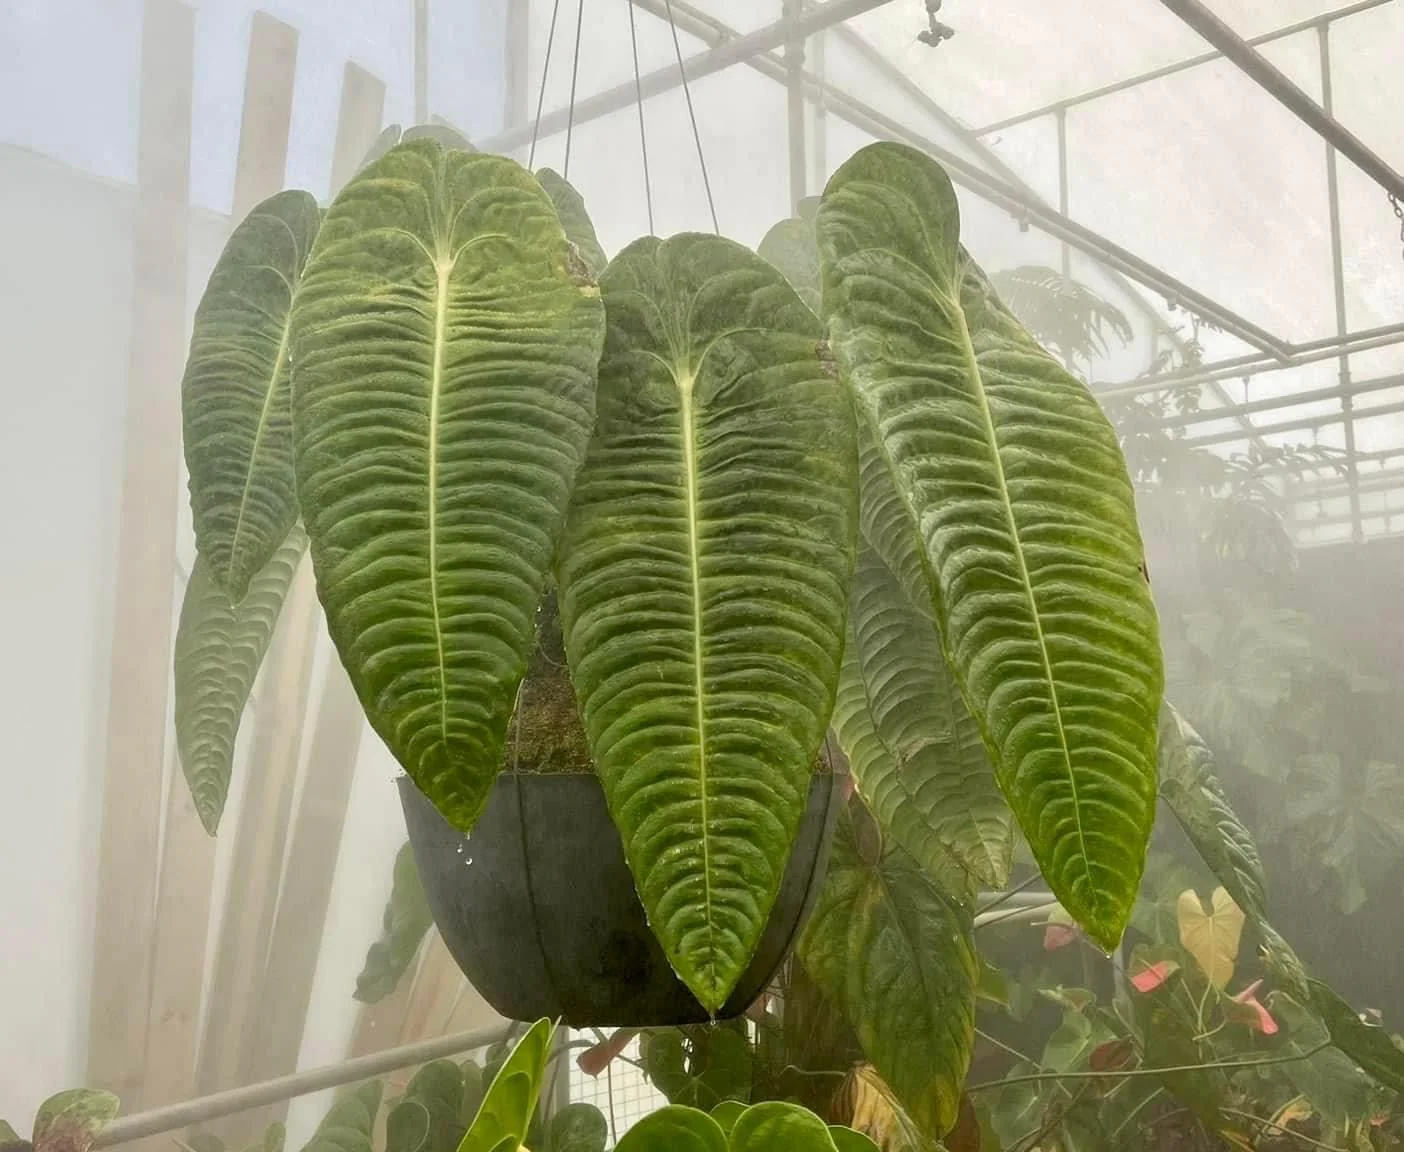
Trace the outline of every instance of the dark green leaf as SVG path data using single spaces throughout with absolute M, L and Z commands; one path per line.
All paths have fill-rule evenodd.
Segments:
M 462 1119 L 463 1091 L 463 1074 L 458 1065 L 451 1060 L 441 1059 L 422 1066 L 412 1077 L 405 1090 L 404 1099 L 417 1102 L 425 1108 L 430 1118 L 430 1127 L 428 1135 L 429 1152 L 454 1152 L 462 1138 L 466 1126 Z
M 908 147 L 883 143 L 863 148 L 830 180 L 817 219 L 826 318 L 837 361 L 901 496 L 907 531 L 926 558 L 933 609 L 955 676 L 990 749 L 1002 787 L 1055 895 L 1097 942 L 1108 948 L 1118 942 L 1135 898 L 1154 814 L 1156 735 L 1163 676 L 1156 618 L 1145 577 L 1131 485 L 1114 431 L 1089 391 L 1037 345 L 1004 308 L 958 243 L 959 215 L 952 184 L 936 162 Z
M 549 199 L 530 173 L 502 157 L 445 150 L 431 140 L 417 140 L 395 148 L 351 180 L 330 208 L 304 275 L 292 316 L 294 437 L 299 495 L 329 630 L 373 727 L 416 783 L 456 828 L 471 829 L 498 773 L 509 720 L 534 639 L 535 616 L 572 487 L 589 435 L 604 317 L 597 290 L 571 273 L 569 246 Z
M 591 1104 L 577 1102 L 566 1105 L 552 1117 L 547 1152 L 604 1152 L 608 1137 L 608 1123 L 600 1110 Z
M 870 548 L 860 547 L 850 609 L 856 653 L 866 692 L 869 714 L 886 756 L 858 761 L 866 770 L 854 774 L 861 792 L 893 839 L 937 875 L 942 857 L 949 854 L 982 885 L 999 888 L 1007 882 L 1013 845 L 1013 817 L 1000 792 L 980 734 L 945 663 L 934 621 L 905 595 L 897 579 Z
M 716 1027 L 696 1027 L 685 1029 L 669 1029 L 647 1034 L 642 1052 L 645 1069 L 658 1090 L 671 1102 L 708 1111 L 727 1099 L 748 1100 L 752 1081 L 752 1056 L 750 1046 L 743 1032 L 737 1026 L 723 1025 Z
M 1404 1053 L 1383 1026 L 1365 1023 L 1352 1008 L 1324 983 L 1312 979 L 1307 981 L 1310 992 L 1310 1005 L 1325 1024 L 1333 1045 L 1344 1053 L 1380 1084 L 1404 1095 Z
M 916 1121 L 932 1134 L 940 1137 L 955 1122 L 961 1089 L 972 1053 L 977 966 L 970 936 L 971 914 L 949 900 L 906 852 L 894 844 L 885 847 L 876 861 L 862 855 L 852 816 L 843 814 L 836 834 L 825 885 L 798 950 L 802 964 L 823 990 L 842 1007 L 873 1065 Z
M 1258 922 L 1266 917 L 1266 894 L 1261 860 L 1252 837 L 1231 808 L 1213 771 L 1213 754 L 1198 734 L 1172 706 L 1165 704 L 1162 713 L 1159 747 L 1162 796 L 1211 871 L 1248 917 Z
M 306 544 L 306 535 L 296 523 L 279 549 L 253 579 L 244 598 L 236 605 L 214 579 L 207 559 L 197 557 L 184 594 L 174 647 L 174 720 L 181 767 L 203 826 L 210 835 L 216 834 L 229 790 L 236 739 L 245 707 Z
M 289 317 L 296 291 L 319 227 L 321 209 L 307 192 L 286 191 L 259 204 L 233 232 L 211 276 L 197 311 L 182 387 L 184 441 L 197 550 L 208 565 L 208 576 L 236 603 L 243 599 L 252 580 L 266 567 L 290 533 L 297 518 L 289 392 Z
M 303 1152 L 372 1152 L 373 1133 L 382 1098 L 383 1086 L 379 1080 L 371 1080 L 353 1087 L 341 1089 Z
M 600 281 L 610 321 L 600 379 L 597 428 L 572 501 L 560 563 L 560 607 L 570 664 L 597 768 L 652 927 L 679 975 L 708 1009 L 719 1009 L 750 960 L 771 909 L 805 805 L 810 776 L 831 712 L 843 641 L 856 521 L 854 435 L 850 403 L 821 362 L 822 327 L 775 270 L 751 252 L 719 237 L 687 234 L 665 241 L 639 240 L 614 259 Z
M 381 937 L 370 946 L 357 981 L 355 999 L 368 1004 L 378 1003 L 393 992 L 412 964 L 433 921 L 419 877 L 411 846 L 407 841 L 397 853 L 394 864 L 392 891 L 383 914 Z
M 567 181 L 552 169 L 544 168 L 537 172 L 537 178 L 553 202 L 566 235 L 575 246 L 591 277 L 598 279 L 606 267 L 608 260 L 600 244 L 580 193 Z
M 429 1148 L 431 1122 L 429 1112 L 423 1104 L 415 1100 L 404 1099 L 389 1112 L 386 1121 L 386 1152 L 424 1152 Z

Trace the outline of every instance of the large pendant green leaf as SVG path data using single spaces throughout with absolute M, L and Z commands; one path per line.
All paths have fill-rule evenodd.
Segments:
M 537 172 L 537 178 L 553 202 L 567 237 L 574 244 L 590 275 L 598 278 L 603 272 L 608 262 L 585 206 L 583 198 L 576 188 L 552 169 L 544 168 Z
M 871 820 L 860 808 L 854 817 L 843 813 L 832 851 L 826 883 L 799 947 L 800 961 L 825 994 L 841 1006 L 871 1062 L 916 1121 L 937 1138 L 954 1124 L 973 1046 L 977 964 L 971 938 L 971 913 L 948 899 L 905 851 L 893 843 L 882 847 L 876 834 L 859 837 L 855 819 Z
M 1174 708 L 1167 704 L 1163 708 L 1160 736 L 1160 794 L 1205 862 L 1244 913 L 1258 923 L 1266 918 L 1266 894 L 1262 863 L 1254 841 L 1229 804 L 1213 769 L 1213 755 L 1200 736 Z
M 614 259 L 601 281 L 609 319 L 595 436 L 578 482 L 562 548 L 559 598 L 571 668 L 601 780 L 652 927 L 675 969 L 707 1009 L 718 1010 L 745 968 L 768 917 L 806 801 L 809 776 L 831 712 L 842 650 L 856 526 L 854 434 L 850 402 L 821 361 L 822 326 L 775 269 L 739 245 L 713 236 L 685 235 L 666 241 L 641 239 Z
M 296 523 L 277 552 L 254 578 L 244 598 L 236 604 L 214 578 L 211 564 L 203 555 L 197 558 L 185 591 L 174 647 L 174 720 L 181 767 L 204 828 L 213 836 L 217 831 L 229 789 L 236 738 L 246 704 L 307 541 L 302 527 Z
M 873 800 L 875 815 L 905 849 L 923 863 L 942 852 L 948 853 L 982 885 L 1001 887 L 1007 882 L 1013 848 L 1013 818 L 998 786 L 981 736 L 946 665 L 933 621 L 907 598 L 895 577 L 869 547 L 860 547 L 851 603 L 851 617 L 859 665 L 874 729 L 887 755 L 870 764 L 859 779 L 860 790 Z
M 992 294 L 984 277 L 958 246 L 958 205 L 948 177 L 932 160 L 904 146 L 878 143 L 857 153 L 831 179 L 818 215 L 824 306 L 837 361 L 898 489 L 908 526 L 929 563 L 931 600 L 953 671 L 990 750 L 1003 789 L 1055 895 L 1099 943 L 1109 948 L 1119 939 L 1134 901 L 1154 813 L 1156 736 L 1162 674 L 1155 613 L 1144 576 L 1130 481 L 1112 428 L 1086 388 L 1036 345 Z
M 499 767 L 509 718 L 534 638 L 534 618 L 592 420 L 594 379 L 604 332 L 598 292 L 573 255 L 549 198 L 530 174 L 508 159 L 443 149 L 431 140 L 417 140 L 395 148 L 353 178 L 328 212 L 293 311 L 293 407 L 299 493 L 330 633 L 372 724 L 413 779 L 454 825 L 467 831 L 478 817 Z
M 287 190 L 263 202 L 234 230 L 213 272 L 197 311 L 182 387 L 184 443 L 197 548 L 215 582 L 237 603 L 288 535 L 297 517 L 289 402 L 288 327 L 293 298 L 319 227 L 320 211 L 314 198 L 305 192 Z

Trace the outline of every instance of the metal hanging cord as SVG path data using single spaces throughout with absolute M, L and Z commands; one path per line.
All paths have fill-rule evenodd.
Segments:
M 543 69 L 539 91 L 537 108 L 530 143 L 527 169 L 534 169 L 534 159 L 542 118 L 545 91 L 549 70 L 550 61 L 560 4 L 560 0 L 554 0 L 546 50 L 543 62 Z M 574 101 L 572 92 L 572 119 Z
M 693 136 L 697 152 L 706 195 L 714 231 L 719 235 L 720 231 L 703 148 L 700 138 L 695 112 L 681 51 L 676 22 L 674 18 L 671 0 L 665 0 L 666 8 L 678 67 L 686 102 Z
M 578 0 L 577 15 L 577 23 L 574 46 L 565 146 L 565 151 L 562 174 L 563 178 L 568 180 L 569 174 L 578 73 L 580 60 L 580 52 L 583 23 L 583 12 L 584 0 Z
M 641 152 L 649 231 L 650 236 L 656 234 L 654 218 L 645 127 L 644 104 L 638 50 L 636 22 L 635 0 L 628 0 L 629 6 L 631 40 Z

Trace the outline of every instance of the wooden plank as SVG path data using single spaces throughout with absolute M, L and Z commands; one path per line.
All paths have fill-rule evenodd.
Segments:
M 153 1107 L 190 1098 L 196 1090 L 197 1045 L 214 873 L 215 841 L 205 833 L 177 764 L 168 795 L 166 830 L 157 904 L 151 1001 L 147 1029 L 143 1106 Z M 296 31 L 262 13 L 255 13 L 251 35 L 235 179 L 232 224 L 237 224 L 260 201 L 281 190 L 285 176 L 297 42 Z
M 233 203 L 233 221 L 237 224 L 259 202 L 283 189 L 291 119 L 298 41 L 297 30 L 261 11 L 254 14 L 250 38 Z
M 254 1029 L 249 1070 L 255 1080 L 271 1078 L 295 1071 L 311 997 L 351 788 L 365 721 L 358 699 L 344 668 L 334 655 L 329 659 L 281 895 Z M 270 1111 L 264 1123 L 284 1117 L 286 1104 Z
M 197 1079 L 200 1095 L 249 1082 L 249 1040 L 253 1020 L 263 1009 L 259 1001 L 282 874 L 289 819 L 299 759 L 319 612 L 314 591 L 310 562 L 305 557 L 292 583 L 264 669 L 248 774 L 233 851 L 230 888 L 215 959 Z M 230 1132 L 240 1130 L 235 1116 Z
M 354 174 L 381 130 L 386 87 L 380 79 L 353 63 L 345 66 L 332 169 L 331 196 L 335 195 Z
M 139 1108 L 152 964 L 172 614 L 180 451 L 179 387 L 185 354 L 188 203 L 194 48 L 194 11 L 180 0 L 146 0 L 143 23 L 132 317 L 111 663 L 86 1084 L 116 1091 L 128 1112 Z

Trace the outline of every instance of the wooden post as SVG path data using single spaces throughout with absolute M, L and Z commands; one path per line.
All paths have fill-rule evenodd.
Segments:
M 96 913 L 87 1084 L 116 1091 L 128 1112 L 139 1108 L 151 979 L 171 631 L 180 450 L 179 386 L 184 362 L 194 28 L 194 10 L 178 0 L 146 0 L 143 24 L 131 345 L 125 414 L 125 437 Z
M 165 839 L 157 905 L 151 1001 L 147 1026 L 144 1107 L 153 1107 L 187 1099 L 195 1093 L 197 1049 L 216 843 L 203 829 L 178 763 L 169 788 Z M 297 31 L 261 12 L 254 14 L 248 59 L 233 200 L 232 226 L 236 226 L 260 201 L 282 190 L 285 175 L 297 46 Z
M 354 174 L 381 130 L 385 92 L 385 86 L 381 80 L 353 63 L 348 63 L 345 68 L 333 159 L 331 193 L 333 198 Z

